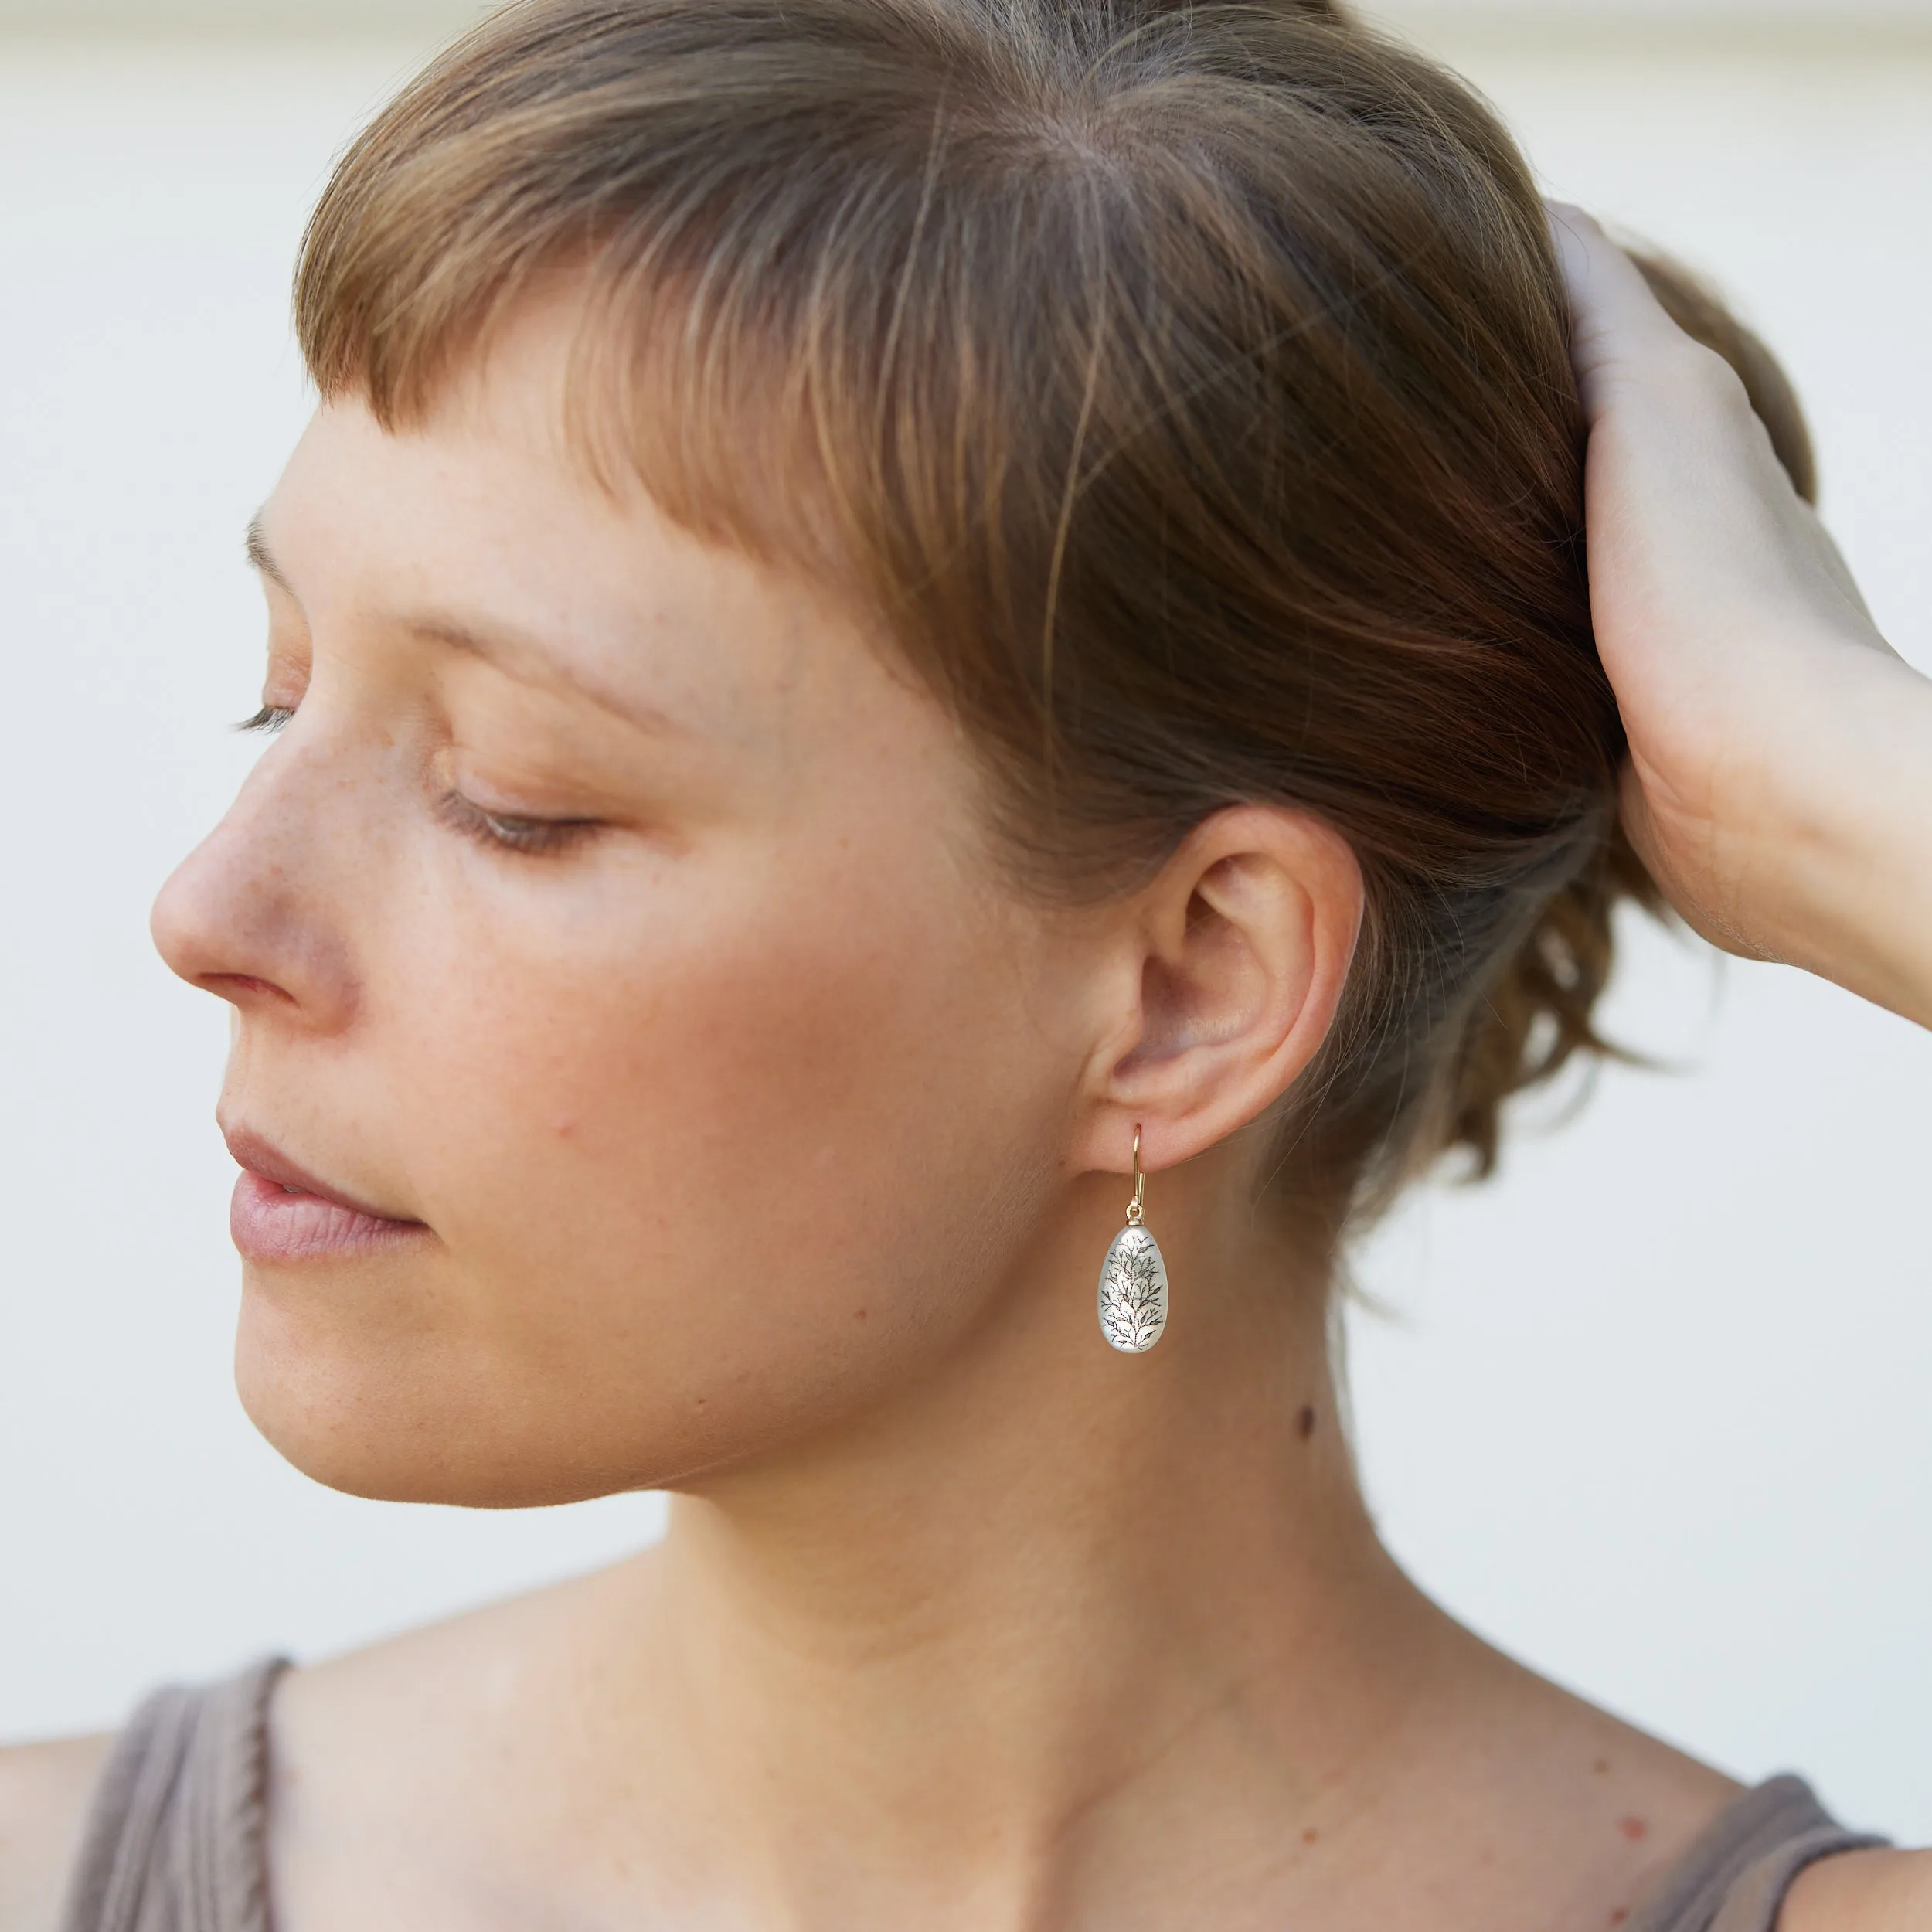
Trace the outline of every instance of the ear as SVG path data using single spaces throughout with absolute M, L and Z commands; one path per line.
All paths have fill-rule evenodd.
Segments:
M 1073 1154 L 1083 1168 L 1125 1172 L 1135 1125 L 1142 1128 L 1141 1165 L 1151 1171 L 1189 1159 L 1263 1114 L 1309 1065 L 1332 1026 L 1356 943 L 1365 898 L 1360 867 L 1347 841 L 1318 818 L 1296 809 L 1245 805 L 1225 808 L 1201 824 L 1127 907 L 1114 939 L 1114 1026 L 1090 1063 L 1087 1097 Z

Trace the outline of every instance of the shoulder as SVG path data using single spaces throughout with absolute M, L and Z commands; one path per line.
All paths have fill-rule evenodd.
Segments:
M 335 1657 L 291 1668 L 276 1682 L 268 1715 L 271 1829 L 277 1832 L 325 1809 L 355 1815 L 357 1830 L 376 1831 L 383 1813 L 413 1834 L 423 1826 L 425 1813 L 473 1805 L 479 1784 L 490 1784 L 505 1736 L 541 1737 L 548 1717 L 570 1694 L 585 1634 L 584 1605 L 607 1588 L 608 1570 L 487 1604 Z
M 1777 1932 L 1921 1932 L 1932 1923 L 1932 1852 L 1874 1850 L 1831 1857 L 1809 1868 L 1794 1886 Z
M 54 1932 L 96 1783 L 111 1740 L 103 1736 L 0 1749 L 0 1932 Z
M 603 1588 L 594 1577 L 556 1585 L 285 1673 L 277 1684 L 270 1710 L 268 1851 L 279 1907 L 289 1923 L 460 1923 L 480 1893 L 528 1884 L 528 1872 L 510 1866 L 571 1772 L 585 1705 L 578 1669 L 586 1625 L 583 1600 Z
M 577 1579 L 476 1608 L 322 1661 L 304 1663 L 287 1672 L 275 1687 L 271 1717 L 274 1757 L 288 1764 L 309 1760 L 344 1763 L 365 1758 L 391 1763 L 429 1754 L 447 1771 L 485 1736 L 495 1733 L 502 1706 L 568 1641 L 570 1604 L 595 1578 Z

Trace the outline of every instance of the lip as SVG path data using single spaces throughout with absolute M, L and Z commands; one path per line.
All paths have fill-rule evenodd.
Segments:
M 241 1168 L 230 1203 L 230 1231 L 235 1246 L 245 1258 L 267 1263 L 345 1257 L 406 1244 L 428 1234 L 425 1223 L 381 1213 L 308 1172 L 268 1141 L 248 1129 L 237 1128 L 224 1132 L 230 1151 Z

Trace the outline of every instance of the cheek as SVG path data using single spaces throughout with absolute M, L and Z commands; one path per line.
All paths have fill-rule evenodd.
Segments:
M 1043 1029 L 1015 930 L 970 890 L 876 889 L 885 867 L 798 877 L 794 869 L 740 872 L 727 894 L 665 879 L 618 898 L 598 920 L 451 921 L 447 957 L 390 981 L 423 988 L 419 1009 L 387 1016 L 397 1051 L 384 1055 L 420 1209 L 444 1240 L 447 1258 L 423 1340 L 470 1363 L 456 1385 L 489 1393 L 494 1427 L 511 1413 L 561 1423 L 578 1458 L 626 1463 L 624 1480 L 651 1482 L 804 1426 L 905 1371 L 908 1354 L 940 1352 L 991 1291 L 1047 1185 L 1077 1063 Z

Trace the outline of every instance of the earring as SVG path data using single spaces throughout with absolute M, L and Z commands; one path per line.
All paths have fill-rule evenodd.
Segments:
M 1151 1232 L 1143 1225 L 1144 1176 L 1140 1166 L 1141 1127 L 1135 1125 L 1133 1149 L 1134 1188 L 1126 1213 L 1126 1224 L 1110 1246 L 1100 1277 L 1097 1304 L 1100 1327 L 1107 1342 L 1119 1352 L 1138 1354 L 1151 1349 L 1163 1333 L 1167 1319 L 1169 1290 L 1164 1259 Z

